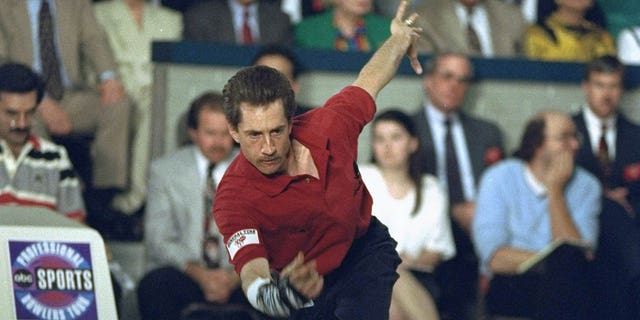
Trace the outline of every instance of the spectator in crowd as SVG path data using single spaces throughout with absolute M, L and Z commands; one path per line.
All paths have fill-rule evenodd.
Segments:
M 438 312 L 434 300 L 440 294 L 433 273 L 439 263 L 455 255 L 455 249 L 448 216 L 446 194 L 435 176 L 420 173 L 421 157 L 416 127 L 410 116 L 396 109 L 389 109 L 377 115 L 372 124 L 372 142 L 373 154 L 371 163 L 360 167 L 362 178 L 374 201 L 371 213 L 388 227 L 391 235 L 398 243 L 396 248 L 402 259 L 398 272 L 400 276 L 393 289 L 390 313 L 392 319 L 439 319 Z
M 520 10 L 515 5 L 506 3 L 501 0 L 432 0 L 423 2 L 415 8 L 422 18 L 421 21 L 424 32 L 418 47 L 420 53 L 457 52 L 475 56 L 492 57 L 513 57 L 521 54 L 522 40 L 527 24 Z
M 472 229 L 473 240 L 480 259 L 482 273 L 490 279 L 489 286 L 485 301 L 487 313 L 494 316 L 520 317 L 532 319 L 589 319 L 590 298 L 589 267 L 588 253 L 578 249 L 574 252 L 557 254 L 550 257 L 544 270 L 518 274 L 520 265 L 555 241 L 567 240 L 595 247 L 598 234 L 597 220 L 600 208 L 601 189 L 596 178 L 585 170 L 575 166 L 575 156 L 579 146 L 579 135 L 571 118 L 561 112 L 542 112 L 531 119 L 527 124 L 514 159 L 505 160 L 487 170 L 480 183 Z
M 131 106 L 120 81 L 117 77 L 117 68 L 106 35 L 96 20 L 90 0 L 65 1 L 35 0 L 28 1 L 0 0 L 0 23 L 0 61 L 10 60 L 26 64 L 42 75 L 46 84 L 46 94 L 38 109 L 34 132 L 41 136 L 92 135 L 91 154 L 86 159 L 88 163 L 75 161 L 74 166 L 89 174 L 81 176 L 87 193 L 102 194 L 89 202 L 96 207 L 109 207 L 112 195 L 127 188 L 129 173 Z M 87 222 L 101 231 L 107 229 L 115 214 L 105 211 L 104 215 L 90 209 Z M 98 74 L 99 86 L 93 86 L 94 80 L 83 76 L 86 68 L 93 68 Z M 69 144 L 71 161 L 80 157 L 74 145 Z M 82 170 L 85 166 L 93 164 L 91 170 Z
M 439 308 L 444 319 L 476 319 L 476 313 L 478 285 L 478 263 L 469 234 L 475 206 L 474 201 L 477 181 L 486 168 L 501 159 L 503 152 L 503 139 L 501 131 L 495 124 L 473 117 L 461 111 L 466 93 L 473 75 L 473 66 L 466 56 L 454 53 L 443 53 L 435 56 L 428 62 L 423 84 L 427 98 L 423 104 L 413 117 L 416 124 L 424 158 L 422 172 L 434 175 L 446 186 L 449 200 L 449 215 L 456 247 L 456 256 L 440 264 L 436 270 L 436 278 L 442 290 Z
M 148 199 L 144 218 L 147 271 L 138 286 L 138 303 L 142 319 L 179 319 L 182 311 L 192 303 L 241 304 L 249 306 L 240 287 L 240 280 L 228 263 L 228 257 L 215 221 L 211 219 L 212 201 L 217 184 L 221 179 L 227 167 L 236 154 L 223 111 L 221 94 L 206 92 L 193 101 L 189 109 L 187 118 L 189 135 L 193 143 L 152 162 L 150 175 Z
M 537 24 L 529 27 L 525 33 L 524 49 L 527 58 L 539 60 L 564 61 L 581 61 L 585 62 L 597 57 L 609 54 L 615 54 L 616 50 L 613 39 L 607 31 L 593 22 L 587 19 L 587 14 L 593 5 L 593 0 L 578 1 L 564 0 L 550 1 L 546 4 L 552 6 L 549 15 L 539 20 Z
M 182 30 L 182 16 L 177 12 L 149 3 L 144 0 L 110 0 L 95 4 L 94 8 L 97 20 L 105 30 L 117 64 L 119 73 L 126 91 L 134 102 L 136 130 L 133 141 L 130 178 L 127 192 L 116 195 L 113 201 L 114 208 L 123 213 L 132 214 L 138 211 L 144 203 L 146 192 L 146 185 L 149 157 L 152 77 L 151 48 L 151 42 L 161 40 L 176 40 L 181 38 Z
M 304 48 L 331 49 L 342 51 L 350 51 L 367 52 L 376 50 L 389 37 L 389 19 L 373 13 L 373 7 L 372 0 L 332 0 L 333 7 L 326 12 L 305 18 L 295 27 L 295 42 L 297 46 Z
M 81 191 L 81 184 L 64 147 L 31 133 L 32 122 L 45 94 L 45 84 L 39 76 L 26 65 L 17 63 L 0 64 L 0 206 L 29 206 L 49 209 L 77 222 L 84 223 L 86 214 Z M 120 284 L 112 280 L 117 307 L 121 299 L 122 292 Z
M 240 276 L 246 296 L 254 307 L 268 315 L 293 319 L 388 319 L 393 284 L 397 278 L 396 270 L 400 260 L 388 231 L 371 213 L 372 199 L 363 183 L 356 161 L 358 135 L 375 114 L 375 99 L 382 88 L 393 78 L 404 55 L 409 55 L 411 65 L 419 75 L 422 71 L 414 45 L 421 29 L 414 27 L 416 13 L 405 16 L 406 2 L 402 2 L 391 24 L 391 35 L 363 67 L 355 81 L 328 100 L 324 106 L 294 118 L 295 98 L 288 79 L 275 69 L 262 66 L 247 67 L 235 74 L 224 87 L 225 109 L 231 135 L 240 145 L 241 152 L 228 168 L 218 188 L 214 205 L 214 216 L 223 235 L 231 261 Z
M 617 40 L 618 56 L 620 60 L 626 64 L 633 65 L 640 65 L 640 25 L 634 26 L 624 29 L 620 32 Z
M 637 214 L 640 210 L 640 170 L 640 149 L 636 146 L 640 140 L 640 126 L 630 121 L 619 110 L 624 88 L 623 82 L 625 69 L 622 63 L 614 56 L 604 56 L 590 61 L 587 65 L 582 87 L 586 97 L 587 104 L 573 118 L 585 141 L 577 153 L 577 164 L 599 177 L 604 191 L 604 197 L 600 219 L 600 235 L 596 253 L 596 268 L 600 297 L 597 301 L 599 306 L 598 311 L 603 312 L 599 318 L 626 319 L 640 319 L 640 303 L 637 299 L 640 295 L 640 226 Z
M 290 48 L 277 45 L 268 45 L 259 49 L 258 53 L 252 59 L 251 65 L 259 65 L 271 67 L 279 71 L 285 75 L 290 82 L 293 91 L 295 96 L 299 97 L 300 84 L 298 81 L 299 76 L 303 70 L 294 52 Z M 298 103 L 296 110 L 296 116 L 312 109 L 311 107 L 305 106 Z
M 0 198 L 2 205 L 30 205 L 48 208 L 79 222 L 84 222 L 85 210 L 81 195 L 80 183 L 66 152 L 65 148 L 40 137 L 31 134 L 31 124 L 38 107 L 44 96 L 44 84 L 40 78 L 24 64 L 8 63 L 0 66 L 0 155 L 2 171 L 0 173 Z
M 289 46 L 293 45 L 293 36 L 292 27 L 289 16 L 281 10 L 280 1 L 265 0 L 261 1 L 251 0 L 221 0 L 217 1 L 206 1 L 198 3 L 188 8 L 183 17 L 185 40 L 214 42 L 245 45 L 268 44 L 278 44 Z

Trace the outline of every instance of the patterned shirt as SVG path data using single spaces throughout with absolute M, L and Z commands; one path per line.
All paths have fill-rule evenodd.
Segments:
M 36 137 L 31 135 L 16 159 L 4 140 L 0 140 L 0 205 L 27 206 L 33 206 L 42 207 L 56 211 L 72 219 L 78 220 L 84 218 L 85 214 L 84 204 L 81 195 L 80 183 L 64 148 L 51 142 Z

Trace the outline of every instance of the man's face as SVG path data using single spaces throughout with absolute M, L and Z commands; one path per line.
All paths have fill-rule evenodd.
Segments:
M 294 94 L 297 94 L 300 87 L 299 83 L 294 79 L 293 72 L 294 67 L 291 62 L 286 58 L 280 55 L 275 54 L 271 55 L 267 55 L 263 56 L 255 62 L 255 65 L 271 67 L 271 68 L 275 69 L 285 75 L 285 76 L 289 81 L 294 92 Z
M 5 140 L 8 145 L 13 149 L 21 149 L 26 142 L 30 133 L 31 123 L 36 111 L 37 103 L 37 95 L 36 90 L 28 93 L 20 93 L 0 92 L 0 139 Z
M 440 58 L 435 69 L 432 73 L 426 75 L 424 79 L 424 87 L 431 102 L 437 109 L 444 113 L 448 113 L 456 111 L 462 106 L 469 84 L 471 76 L 471 66 L 468 60 L 462 56 L 449 55 Z
M 197 146 L 208 161 L 216 163 L 226 159 L 233 147 L 233 140 L 228 132 L 227 123 L 225 116 L 222 111 L 214 111 L 204 107 L 200 112 L 198 116 L 198 125 L 196 129 L 189 129 L 189 134 L 193 143 Z
M 243 154 L 248 161 L 262 173 L 266 175 L 270 175 L 284 171 L 287 165 L 287 159 L 290 149 L 291 143 L 290 139 L 291 125 L 288 121 L 285 115 L 283 103 L 281 99 L 270 103 L 256 107 L 244 102 L 239 105 L 242 114 L 241 121 L 238 125 L 237 130 L 229 129 L 235 141 L 239 143 Z
M 600 118 L 605 118 L 615 113 L 617 109 L 623 93 L 623 85 L 622 74 L 618 73 L 607 73 L 595 72 L 590 74 L 588 80 L 584 81 L 582 85 L 590 109 Z
M 580 145 L 580 139 L 575 125 L 571 119 L 568 116 L 560 114 L 551 114 L 546 116 L 545 123 L 545 137 L 541 149 L 542 155 L 546 158 L 554 157 L 563 152 L 570 152 L 574 157 Z

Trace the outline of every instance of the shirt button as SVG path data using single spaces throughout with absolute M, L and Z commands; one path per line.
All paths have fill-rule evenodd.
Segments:
M 306 177 L 305 180 L 306 183 L 310 183 L 310 178 L 308 177 Z

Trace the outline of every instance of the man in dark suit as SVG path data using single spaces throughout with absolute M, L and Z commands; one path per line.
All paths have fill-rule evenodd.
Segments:
M 602 299 L 596 299 L 603 304 L 599 309 L 604 317 L 619 319 L 640 319 L 640 304 L 637 299 L 640 294 L 640 232 L 637 214 L 640 208 L 640 127 L 627 119 L 619 110 L 619 103 L 623 94 L 624 65 L 614 56 L 604 56 L 593 60 L 587 64 L 582 86 L 588 104 L 572 117 L 585 140 L 577 155 L 577 163 L 601 179 L 604 196 L 600 221 L 600 237 L 596 254 L 596 269 L 597 291 L 602 294 Z
M 234 0 L 217 0 L 213 1 L 204 1 L 193 5 L 186 10 L 183 20 L 184 26 L 184 40 L 232 43 L 243 45 L 262 44 L 279 44 L 287 46 L 291 46 L 293 42 L 292 28 L 289 16 L 281 10 L 279 1 Z
M 502 133 L 496 125 L 460 112 L 470 82 L 473 76 L 473 68 L 468 58 L 464 55 L 452 53 L 444 53 L 434 56 L 427 64 L 427 71 L 423 81 L 427 97 L 424 104 L 414 116 L 424 157 L 423 171 L 437 176 L 447 188 L 449 197 L 451 224 L 457 253 L 455 257 L 441 264 L 436 271 L 436 277 L 443 294 L 438 304 L 443 319 L 474 319 L 476 310 L 478 285 L 478 262 L 469 235 L 475 204 L 473 200 L 477 183 L 484 169 L 501 159 L 503 154 L 503 140 Z

